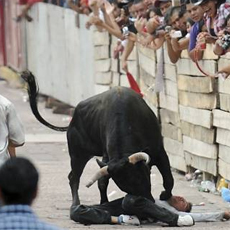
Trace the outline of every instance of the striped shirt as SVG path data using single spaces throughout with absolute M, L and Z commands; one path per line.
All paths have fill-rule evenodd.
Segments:
M 218 10 L 217 9 L 217 14 L 214 20 L 214 33 L 217 35 L 219 31 L 223 29 L 223 25 L 225 21 L 225 18 L 229 15 L 230 11 L 230 5 L 229 3 L 225 3 L 221 5 L 220 6 Z M 209 18 L 206 14 L 204 17 L 204 21 L 205 20 L 208 32 L 211 34 L 211 25 L 210 27 L 211 22 L 211 18 Z
M 2 206 L 0 209 L 0 230 L 61 230 L 59 228 L 49 224 L 42 221 L 35 215 L 30 206 L 26 205 L 5 205 L 7 206 Z

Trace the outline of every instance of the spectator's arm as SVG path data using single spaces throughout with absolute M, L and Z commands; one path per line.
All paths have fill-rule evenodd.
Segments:
M 213 51 L 216 55 L 220 56 L 224 54 L 225 51 L 224 50 L 220 45 L 218 40 L 217 40 L 214 46 Z
M 128 72 L 128 67 L 127 62 L 128 58 L 132 51 L 134 47 L 135 42 L 131 40 L 128 40 L 123 53 L 122 57 L 121 61 L 122 59 L 122 69 L 126 72 Z
M 219 73 L 226 73 L 227 77 L 230 75 L 230 65 L 229 65 L 227 66 L 226 66 L 222 68 L 217 72 Z
M 73 10 L 79 13 L 81 13 L 81 8 L 77 5 L 74 4 L 73 0 L 68 0 L 68 2 L 67 2 L 69 7 Z
M 197 61 L 202 60 L 203 56 L 203 50 L 194 48 L 194 50 L 193 48 L 190 52 L 189 50 L 189 56 L 193 62 L 195 62 L 197 58 Z M 196 54 L 196 59 L 195 57 Z
M 169 34 L 170 33 L 166 33 L 165 37 L 167 46 L 168 55 L 170 59 L 171 62 L 175 64 L 178 60 L 180 58 L 181 52 L 182 51 L 176 51 L 176 53 L 173 49 L 171 42 L 171 38 Z
M 163 37 L 159 38 L 154 39 L 150 45 L 150 49 L 151 48 L 155 50 L 159 49 L 161 46 L 162 48 L 162 46 L 164 42 L 165 41 Z
M 171 42 L 173 49 L 175 52 L 184 50 L 188 48 L 189 42 L 189 38 L 183 38 L 179 40 L 177 38 L 173 38 L 172 37 Z
M 8 150 L 10 157 L 16 157 L 16 151 L 15 147 L 9 146 L 8 145 Z
M 224 34 L 224 30 L 220 31 L 218 34 L 218 38 L 215 43 L 213 50 L 213 51 L 215 54 L 220 56 L 221 55 L 225 54 L 225 50 L 223 49 L 221 45 L 223 44 L 222 38 Z
M 122 40 L 124 40 L 124 38 L 120 29 L 116 29 L 112 27 L 111 27 L 105 23 L 104 22 L 101 24 L 101 28 L 102 27 L 105 29 L 111 34 Z

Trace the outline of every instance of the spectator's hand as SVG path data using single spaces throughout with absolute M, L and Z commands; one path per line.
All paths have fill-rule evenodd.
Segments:
M 219 39 L 220 38 L 224 35 L 224 30 L 220 30 L 222 31 L 219 31 L 217 35 Z
M 217 72 L 216 77 L 222 77 L 220 78 L 225 79 L 229 77 L 230 75 L 230 65 L 229 65 L 227 66 L 226 66 L 221 69 Z
M 149 19 L 147 23 L 146 24 L 146 28 L 148 33 L 153 33 L 157 28 L 157 26 L 158 28 L 160 24 L 158 18 L 159 17 L 154 17 L 150 19 Z
M 91 16 L 89 20 L 90 23 L 97 26 L 103 26 L 103 22 L 99 17 L 95 16 Z
M 197 39 L 197 44 L 204 43 L 202 42 L 214 44 L 217 38 L 218 37 L 215 37 L 211 35 L 207 32 L 202 32 L 198 34 Z
M 85 25 L 86 29 L 90 29 L 90 28 L 92 25 L 88 20 Z
M 140 33 L 141 33 L 146 23 L 146 19 L 144 18 L 139 18 L 135 21 L 135 25 L 134 23 L 136 30 Z
M 124 70 L 127 74 L 128 70 L 128 66 L 127 61 L 123 61 L 122 64 L 122 70 Z
M 90 7 L 95 7 L 93 6 L 97 5 L 97 0 L 89 0 L 89 4 L 88 2 L 89 6 Z
M 171 37 L 169 32 L 166 32 L 164 36 L 166 41 L 169 42 L 171 42 Z

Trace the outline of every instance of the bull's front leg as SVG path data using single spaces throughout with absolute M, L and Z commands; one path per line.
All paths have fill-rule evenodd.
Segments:
M 162 147 L 162 148 L 157 159 L 156 165 L 161 174 L 163 178 L 163 186 L 165 189 L 165 191 L 162 191 L 161 196 L 160 194 L 160 199 L 163 200 L 168 200 L 172 195 L 172 191 L 174 184 L 174 179 L 172 175 L 169 159 L 165 150 L 163 146 Z
M 111 177 L 108 176 L 104 176 L 98 180 L 98 186 L 100 193 L 101 201 L 100 199 L 100 204 L 102 204 L 108 202 L 107 190 L 109 182 L 109 178 Z M 96 160 L 98 164 L 100 167 L 101 168 L 107 165 L 108 159 L 108 157 L 107 156 L 103 156 L 103 157 L 102 161 Z

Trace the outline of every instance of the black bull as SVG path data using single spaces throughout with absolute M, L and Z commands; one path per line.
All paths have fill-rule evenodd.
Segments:
M 136 93 L 131 89 L 123 87 L 114 87 L 113 89 L 92 97 L 79 103 L 76 108 L 72 119 L 68 127 L 58 127 L 51 124 L 44 120 L 39 113 L 37 107 L 37 101 L 38 89 L 34 76 L 27 71 L 22 74 L 22 78 L 28 83 L 28 91 L 31 108 L 36 118 L 42 123 L 50 128 L 60 131 L 67 131 L 69 153 L 71 160 L 71 171 L 69 175 L 70 186 L 72 191 L 73 201 L 74 206 L 80 203 L 78 191 L 81 176 L 86 163 L 94 156 L 103 156 L 103 162 L 108 163 L 108 171 L 120 189 L 128 193 L 133 193 L 133 195 L 141 195 L 153 199 L 151 194 L 150 175 L 150 169 L 152 165 L 156 165 L 160 172 L 163 178 L 163 184 L 165 191 L 161 193 L 160 199 L 166 199 L 170 198 L 174 182 L 170 168 L 169 159 L 163 146 L 163 142 L 158 121 L 155 115 L 140 95 Z M 129 163 L 128 158 L 132 154 L 141 151 L 147 153 L 151 159 L 147 166 L 143 161 L 136 164 Z M 98 183 L 101 195 L 101 202 L 107 201 L 107 197 L 106 192 L 108 184 L 108 178 L 104 177 Z

